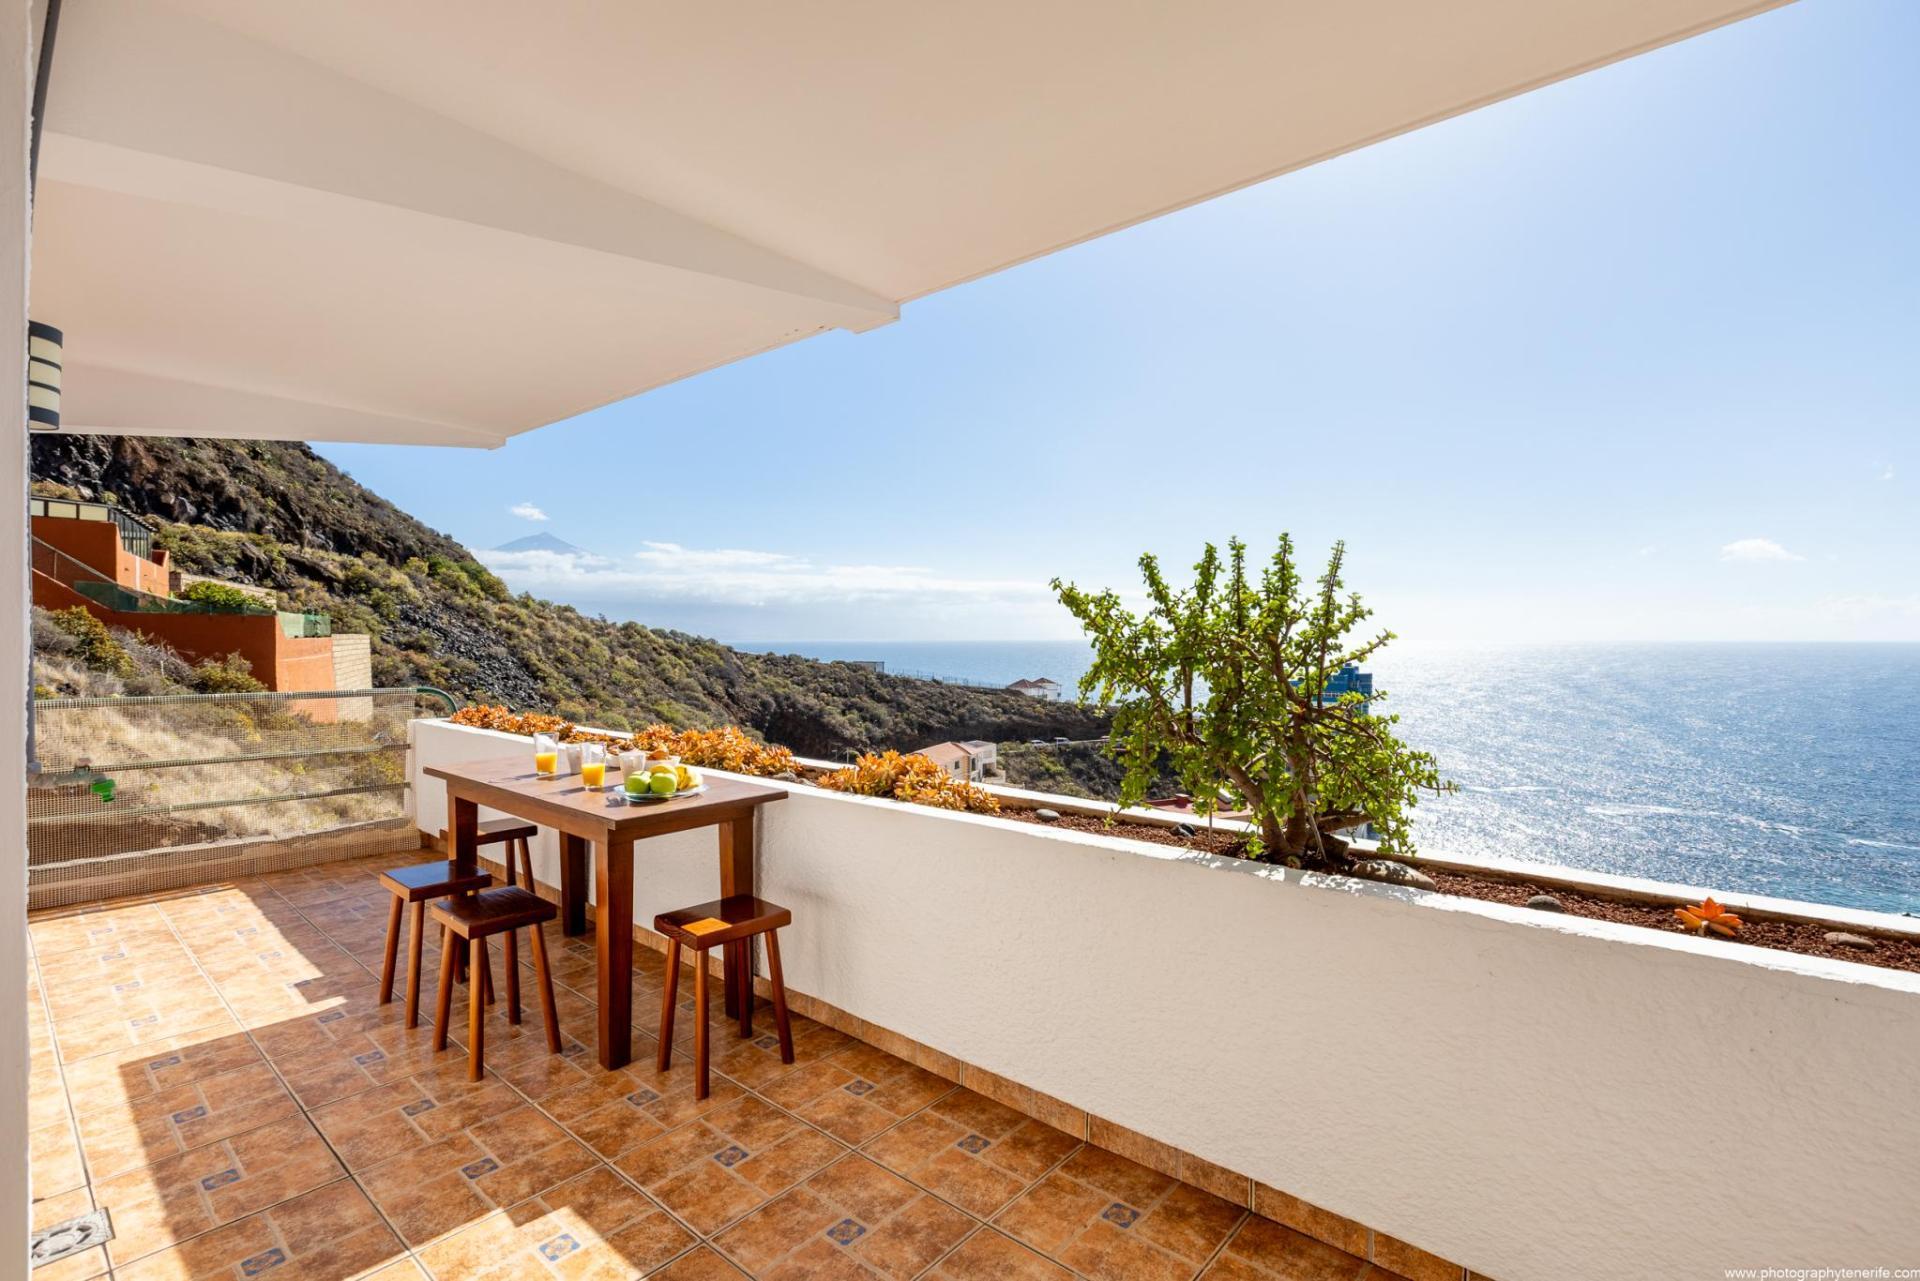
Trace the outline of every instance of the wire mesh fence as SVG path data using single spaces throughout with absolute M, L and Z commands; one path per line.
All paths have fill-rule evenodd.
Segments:
M 65 902 L 179 885 L 208 851 L 235 845 L 271 852 L 272 844 L 325 833 L 386 826 L 405 816 L 407 723 L 415 717 L 448 713 L 455 702 L 437 690 L 402 688 L 294 693 L 251 693 L 35 700 L 28 797 L 27 858 L 30 890 L 43 902 L 54 888 Z

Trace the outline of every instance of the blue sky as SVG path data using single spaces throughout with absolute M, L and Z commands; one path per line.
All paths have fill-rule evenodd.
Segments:
M 547 529 L 595 558 L 491 557 L 510 584 L 609 615 L 739 640 L 1068 638 L 1075 630 L 1044 589 L 1049 577 L 1129 589 L 1142 550 L 1189 565 L 1203 542 L 1238 534 L 1262 549 L 1284 528 L 1314 557 L 1336 537 L 1349 543 L 1348 579 L 1410 646 L 1601 640 L 1920 639 L 1920 76 L 1920 6 L 1905 0 L 1807 0 L 908 305 L 900 322 L 861 336 L 831 333 L 529 434 L 495 452 L 331 445 L 320 451 L 413 514 L 479 550 Z

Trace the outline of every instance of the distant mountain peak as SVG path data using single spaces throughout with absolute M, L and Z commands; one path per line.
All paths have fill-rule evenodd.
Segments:
M 548 532 L 542 531 L 510 541 L 496 548 L 500 552 L 515 552 L 542 551 L 562 554 L 585 555 L 584 550 Z

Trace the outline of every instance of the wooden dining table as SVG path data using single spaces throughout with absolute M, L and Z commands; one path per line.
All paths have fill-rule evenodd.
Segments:
M 783 789 L 707 775 L 704 792 L 631 805 L 618 790 L 623 776 L 609 762 L 606 774 L 613 791 L 589 791 L 578 774 L 544 777 L 533 772 L 529 752 L 522 756 L 425 767 L 424 774 L 444 781 L 447 790 L 449 859 L 466 864 L 477 864 L 478 809 L 483 806 L 557 831 L 560 844 L 560 922 L 566 936 L 585 934 L 590 849 L 593 874 L 597 975 L 597 1049 L 599 1061 L 607 1069 L 622 1067 L 630 1060 L 631 1034 L 634 860 L 635 843 L 651 837 L 712 826 L 718 831 L 719 897 L 755 894 L 754 833 L 758 807 L 785 798 Z M 737 1014 L 742 992 L 751 1001 L 751 953 L 742 948 L 739 960 L 728 950 L 723 979 L 727 1014 Z

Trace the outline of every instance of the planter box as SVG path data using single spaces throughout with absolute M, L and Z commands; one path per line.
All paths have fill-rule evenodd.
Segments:
M 1727 1269 L 1920 1261 L 1920 976 L 1294 871 L 1126 840 L 793 787 L 788 801 L 763 811 L 759 848 L 761 892 L 795 911 L 782 948 L 792 989 L 1091 1115 L 1505 1281 L 1717 1276 Z M 651 840 L 636 861 L 636 920 L 713 895 L 710 832 Z M 432 722 L 414 724 L 414 796 L 427 834 L 443 825 L 444 797 L 419 765 L 530 751 L 526 739 Z M 557 880 L 557 853 L 545 837 L 535 859 L 540 880 Z

